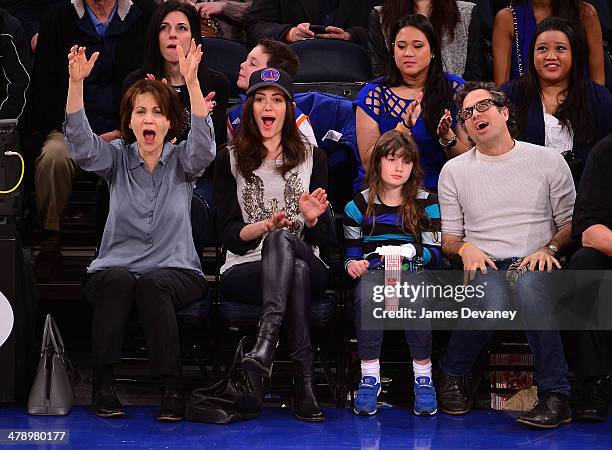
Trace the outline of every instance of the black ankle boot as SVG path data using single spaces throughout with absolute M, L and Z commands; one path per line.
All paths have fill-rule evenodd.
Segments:
M 293 401 L 293 409 L 295 417 L 301 420 L 311 422 L 318 422 L 326 420 L 324 414 L 317 402 L 313 390 L 312 379 L 313 381 L 312 369 L 304 370 L 300 364 L 296 363 L 295 366 L 294 392 Z
M 100 417 L 107 418 L 122 417 L 124 413 L 122 406 L 118 399 L 114 390 L 112 387 L 104 387 L 102 388 L 95 388 L 92 397 L 92 407 L 96 415 Z
M 262 376 L 270 377 L 271 375 L 275 349 L 277 345 L 279 337 L 279 330 L 280 326 L 266 321 L 262 321 L 259 326 L 256 343 L 250 351 L 246 353 L 242 361 L 242 365 L 245 370 L 251 371 Z
M 579 421 L 592 422 L 603 422 L 607 420 L 609 408 L 610 394 L 610 382 L 608 377 L 593 377 L 585 380 L 581 383 L 581 390 L 582 396 L 575 410 L 574 418 Z

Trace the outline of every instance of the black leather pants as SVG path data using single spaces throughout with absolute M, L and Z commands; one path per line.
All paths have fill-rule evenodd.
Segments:
M 286 331 L 288 347 L 293 360 L 302 364 L 303 369 L 311 372 L 313 354 L 310 338 L 310 305 L 312 294 L 316 295 L 323 291 L 327 282 L 327 268 L 302 239 L 285 230 L 275 230 L 268 235 L 263 243 L 261 267 L 263 306 L 261 322 L 279 326 L 284 322 Z

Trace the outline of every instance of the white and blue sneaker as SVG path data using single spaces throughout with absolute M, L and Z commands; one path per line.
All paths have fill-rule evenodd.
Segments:
M 371 376 L 363 376 L 354 401 L 354 413 L 358 415 L 367 416 L 371 416 L 377 414 L 377 398 L 381 391 L 381 384 L 376 382 L 376 378 Z
M 426 376 L 420 376 L 415 378 L 414 387 L 415 400 L 414 403 L 414 413 L 417 415 L 434 415 L 437 411 L 437 403 L 436 392 L 431 378 Z

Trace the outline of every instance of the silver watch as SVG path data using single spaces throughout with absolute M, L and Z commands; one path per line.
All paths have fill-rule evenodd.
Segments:
M 559 252 L 559 251 L 558 247 L 553 244 L 549 244 L 548 243 L 547 248 L 553 252 L 553 256 L 556 256 Z

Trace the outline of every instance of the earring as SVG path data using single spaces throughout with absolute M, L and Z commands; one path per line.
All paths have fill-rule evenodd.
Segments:
M 434 59 L 435 56 L 436 55 L 432 53 L 431 55 L 431 59 Z

